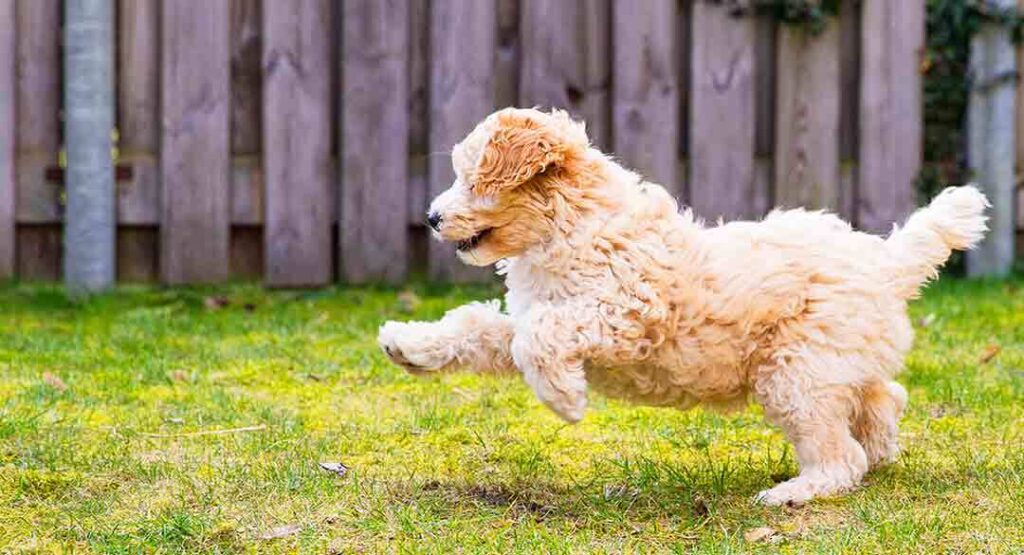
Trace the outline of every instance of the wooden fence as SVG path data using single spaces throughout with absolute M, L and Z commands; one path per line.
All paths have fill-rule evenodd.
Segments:
M 922 116 L 919 59 L 924 30 L 924 0 L 843 2 L 842 15 L 816 35 L 762 18 L 732 13 L 728 2 L 655 0 L 119 0 L 116 27 L 117 75 L 118 278 L 123 281 L 214 282 L 230 279 L 260 279 L 273 286 L 321 285 L 335 280 L 396 282 L 421 269 L 437 280 L 471 280 L 482 275 L 457 263 L 449 248 L 429 240 L 421 219 L 430 197 L 447 187 L 453 177 L 447 152 L 481 117 L 504 105 L 565 107 L 587 120 L 594 142 L 671 190 L 706 219 L 756 217 L 775 204 L 831 207 L 864 229 L 883 231 L 910 210 L 921 153 Z M 61 0 L 0 0 L 0 277 L 50 281 L 61 276 Z

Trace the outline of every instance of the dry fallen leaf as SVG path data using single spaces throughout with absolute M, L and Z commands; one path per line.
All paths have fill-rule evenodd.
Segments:
M 298 524 L 291 524 L 274 528 L 258 536 L 262 540 L 272 540 L 287 537 L 298 533 L 302 528 L 302 526 Z
M 224 296 L 210 296 L 204 298 L 204 306 L 209 310 L 218 310 L 226 307 L 230 304 L 230 300 Z
M 705 502 L 702 497 L 698 496 L 694 496 L 692 501 L 693 505 L 693 514 L 699 518 L 703 518 L 709 514 L 709 510 Z
M 322 469 L 335 474 L 340 477 L 345 476 L 348 470 L 348 467 L 342 463 L 338 462 L 320 462 L 319 465 Z
M 983 364 L 987 363 L 994 359 L 1001 351 L 1001 346 L 993 343 L 988 345 L 982 354 L 979 361 Z
M 403 313 L 410 313 L 414 312 L 421 302 L 418 296 L 413 292 L 409 290 L 399 292 L 397 296 L 399 311 Z
M 755 543 L 765 541 L 771 541 L 777 534 L 776 530 L 770 527 L 760 527 L 749 530 L 744 533 L 744 539 L 748 542 Z
M 49 372 L 45 372 L 42 377 L 43 382 L 55 390 L 59 392 L 63 392 L 67 389 L 67 385 L 57 376 Z
M 171 372 L 170 377 L 172 381 L 181 382 L 188 381 L 188 374 L 183 370 L 178 369 Z

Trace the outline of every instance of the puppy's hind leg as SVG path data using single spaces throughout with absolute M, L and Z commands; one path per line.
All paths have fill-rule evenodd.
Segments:
M 784 364 L 763 371 L 755 387 L 759 401 L 764 405 L 766 418 L 781 427 L 793 445 L 800 468 L 798 476 L 760 493 L 755 500 L 768 505 L 805 502 L 816 497 L 841 493 L 852 489 L 859 484 L 868 467 L 868 460 L 864 449 L 851 434 L 851 423 L 856 396 L 853 386 L 838 384 L 819 384 L 811 371 L 800 366 L 799 359 L 791 359 Z
M 853 433 L 858 442 L 862 445 L 867 455 L 869 466 L 873 468 L 894 461 L 899 452 L 897 424 L 903 413 L 907 402 L 907 394 L 905 389 L 895 381 L 886 382 L 879 380 L 869 384 L 862 390 L 860 407 L 853 428 Z

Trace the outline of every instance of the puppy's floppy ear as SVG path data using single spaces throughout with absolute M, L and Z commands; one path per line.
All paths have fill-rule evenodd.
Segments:
M 508 109 L 496 113 L 496 126 L 485 147 L 473 176 L 472 185 L 474 192 L 481 195 L 490 195 L 519 186 L 552 167 L 564 164 L 568 157 L 581 150 L 585 150 L 588 141 L 583 125 L 572 121 L 566 112 L 558 111 L 546 114 L 533 110 L 522 110 Z

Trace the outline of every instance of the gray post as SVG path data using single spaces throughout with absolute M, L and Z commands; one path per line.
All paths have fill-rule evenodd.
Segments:
M 115 278 L 115 187 L 111 147 L 114 124 L 113 21 L 113 0 L 66 0 L 65 83 L 65 131 L 67 155 L 66 187 L 67 199 L 64 245 L 65 282 L 72 293 L 82 293 L 102 290 L 111 287 Z
M 990 231 L 978 247 L 967 254 L 967 274 L 974 276 L 990 275 L 997 276 L 1008 274 L 1012 267 L 1014 256 L 1015 227 L 1014 223 L 1015 105 L 1016 64 L 1014 47 L 1007 26 L 987 21 L 972 40 L 970 56 L 970 72 L 972 80 L 968 112 L 968 161 L 972 176 L 987 196 L 991 204 L 989 225 Z M 992 0 L 990 4 L 1003 8 L 1014 8 L 1017 0 Z

